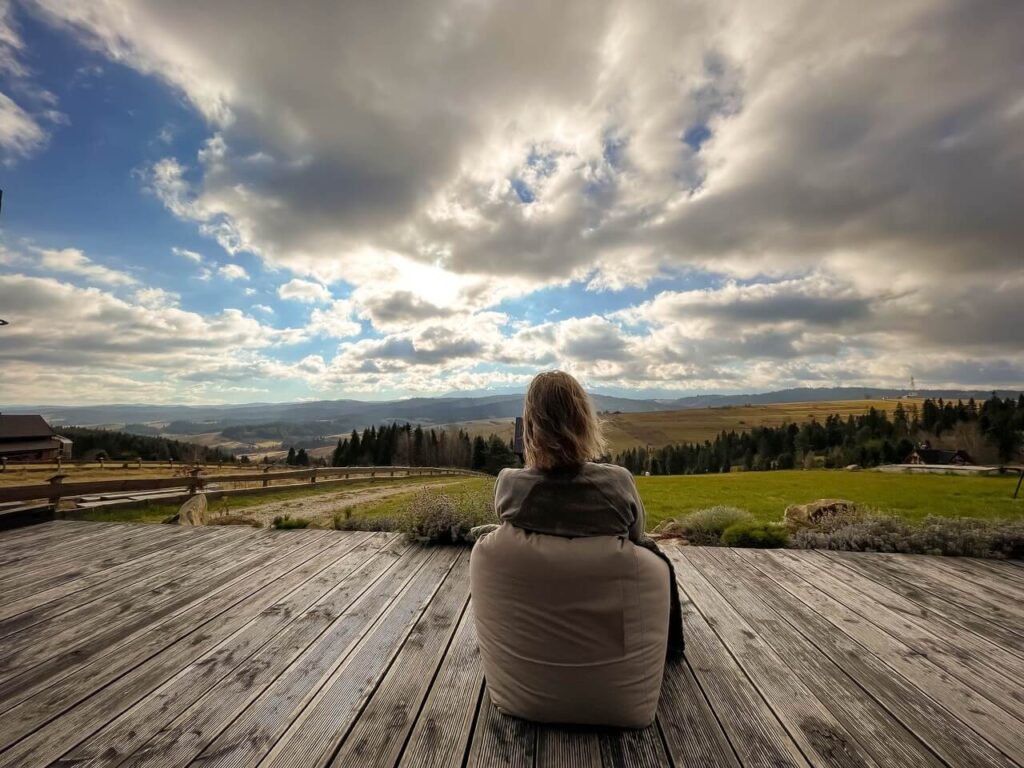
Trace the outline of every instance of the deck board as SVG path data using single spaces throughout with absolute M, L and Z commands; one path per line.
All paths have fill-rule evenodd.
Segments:
M 638 731 L 532 724 L 502 715 L 491 702 L 483 679 L 468 587 L 468 550 L 410 545 L 395 534 L 196 528 L 57 521 L 0 533 L 0 682 L 0 767 L 67 766 L 378 766 L 580 768 L 587 766 L 1024 766 L 1024 600 L 1024 570 L 1018 563 L 854 553 L 673 548 L 687 624 L 687 658 L 668 663 L 655 725 Z

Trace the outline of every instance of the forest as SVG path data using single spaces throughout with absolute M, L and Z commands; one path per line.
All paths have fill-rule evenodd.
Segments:
M 101 457 L 117 460 L 163 461 L 168 460 L 187 462 L 232 462 L 236 459 L 230 454 L 219 449 L 161 437 L 132 434 L 125 432 L 69 426 L 60 428 L 60 433 L 73 441 L 73 458 L 90 460 Z
M 975 400 L 951 402 L 926 399 L 919 409 L 914 403 L 907 409 L 898 401 L 891 414 L 871 407 L 864 415 L 828 416 L 823 422 L 813 419 L 801 424 L 788 424 L 776 427 L 755 427 L 748 431 L 723 431 L 715 439 L 701 443 L 680 443 L 652 449 L 637 446 L 614 456 L 614 462 L 629 469 L 635 474 L 663 475 L 721 473 L 737 468 L 750 471 L 817 467 L 836 468 L 851 465 L 866 467 L 902 462 L 918 443 L 931 437 L 938 438 L 964 425 L 973 426 L 1004 463 L 1017 459 L 1024 434 L 1024 397 L 1023 393 L 1018 399 L 993 397 L 978 405 Z

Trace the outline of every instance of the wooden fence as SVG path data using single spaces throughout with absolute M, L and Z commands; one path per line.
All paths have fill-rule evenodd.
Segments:
M 173 488 L 186 488 L 190 495 L 201 491 L 210 483 L 224 484 L 231 483 L 259 484 L 259 487 L 267 487 L 272 482 L 284 480 L 316 483 L 318 479 L 381 478 L 400 476 L 424 476 L 457 475 L 484 476 L 483 473 L 457 468 L 431 467 L 377 466 L 373 467 L 323 467 L 275 472 L 269 471 L 269 467 L 260 473 L 251 472 L 205 476 L 200 469 L 194 469 L 188 477 L 132 478 L 98 481 L 64 482 L 68 475 L 58 474 L 50 478 L 47 483 L 6 487 L 0 487 L 0 504 L 45 499 L 54 506 L 63 498 L 136 491 L 150 491 Z

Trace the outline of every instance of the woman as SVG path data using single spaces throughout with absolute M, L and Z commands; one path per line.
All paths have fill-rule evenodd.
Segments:
M 476 542 L 471 559 L 471 582 L 478 639 L 492 702 L 503 712 L 537 721 L 644 727 L 654 720 L 666 654 L 682 652 L 682 628 L 671 565 L 644 534 L 645 512 L 630 472 L 618 466 L 592 462 L 605 451 L 600 427 L 585 391 L 572 376 L 556 371 L 539 374 L 528 388 L 524 410 L 525 469 L 503 469 L 496 484 L 495 507 L 502 524 Z

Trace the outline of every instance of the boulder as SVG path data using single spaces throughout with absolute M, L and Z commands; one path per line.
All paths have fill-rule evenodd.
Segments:
M 651 536 L 657 539 L 685 539 L 686 535 L 683 525 L 674 518 L 668 518 L 657 525 L 651 533 Z
M 199 493 L 187 500 L 180 508 L 178 513 L 165 521 L 168 523 L 187 526 L 198 526 L 207 524 L 208 506 L 205 494 Z
M 858 464 L 854 463 L 854 464 L 847 465 L 845 468 L 846 471 L 859 471 L 862 467 Z
M 787 524 L 792 526 L 811 525 L 818 525 L 821 521 L 843 515 L 855 514 L 857 508 L 855 502 L 839 499 L 820 499 L 804 504 L 795 504 L 785 508 L 784 519 Z

